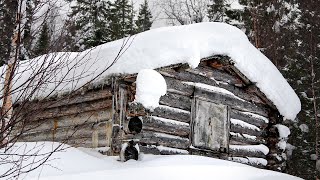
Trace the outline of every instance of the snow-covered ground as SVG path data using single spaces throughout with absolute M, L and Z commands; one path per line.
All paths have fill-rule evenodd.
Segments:
M 125 163 L 117 161 L 119 157 L 105 156 L 92 149 L 74 148 L 67 145 L 62 145 L 58 143 L 48 142 L 40 142 L 36 143 L 17 143 L 8 153 L 30 155 L 36 152 L 41 156 L 33 156 L 29 157 L 23 162 L 22 166 L 29 164 L 31 162 L 36 162 L 42 158 L 47 156 L 45 154 L 58 147 L 65 149 L 54 153 L 44 165 L 30 173 L 19 176 L 18 179 L 25 179 L 68 180 L 73 179 L 82 180 L 86 179 L 105 180 L 109 179 L 152 180 L 160 180 L 171 179 L 176 180 L 181 179 L 185 180 L 206 179 L 225 179 L 250 180 L 257 179 L 288 180 L 301 179 L 296 177 L 272 171 L 264 170 L 233 162 L 205 157 L 188 155 L 172 155 L 170 156 L 142 155 L 139 161 L 131 160 Z M 12 165 L 8 164 L 3 164 L 5 155 L 3 154 L 3 150 L 0 150 L 0 163 L 1 161 L 0 175 L 4 173 Z M 12 155 L 5 160 L 18 160 L 17 155 Z M 29 166 L 22 170 L 28 170 Z

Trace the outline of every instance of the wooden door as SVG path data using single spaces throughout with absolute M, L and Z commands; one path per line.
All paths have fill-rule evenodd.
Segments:
M 196 98 L 195 97 L 192 112 L 192 132 L 191 137 L 193 146 L 199 148 L 212 150 L 219 151 L 228 151 L 229 133 L 229 119 L 228 106 L 207 101 Z

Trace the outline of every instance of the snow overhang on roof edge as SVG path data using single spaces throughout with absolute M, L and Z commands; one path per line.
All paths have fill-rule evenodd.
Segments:
M 214 55 L 221 55 L 230 57 L 234 63 L 234 66 L 263 92 L 270 101 L 276 106 L 280 113 L 286 119 L 294 120 L 301 109 L 301 104 L 297 95 L 282 75 L 267 57 L 263 54 L 251 44 L 245 34 L 237 28 L 227 24 L 211 22 L 212 23 L 203 23 L 181 26 L 167 27 L 154 29 L 126 38 L 104 44 L 79 53 L 71 52 L 63 52 L 44 55 L 31 60 L 22 62 L 17 70 L 17 74 L 13 88 L 26 88 L 24 84 L 33 73 L 39 68 L 43 68 L 43 64 L 47 65 L 55 76 L 50 76 L 47 83 L 37 91 L 35 98 L 47 97 L 49 93 L 56 94 L 68 92 L 83 86 L 93 79 L 92 83 L 97 83 L 105 80 L 106 77 L 115 74 L 133 74 L 138 72 L 143 69 L 154 69 L 180 63 L 186 63 L 193 68 L 197 67 L 201 59 Z M 13 98 L 18 97 L 20 93 L 16 93 Z M 4 73 L 5 67 L 2 67 L 1 71 Z M 97 79 L 93 77 L 100 75 Z M 60 67 L 55 70 L 54 67 Z

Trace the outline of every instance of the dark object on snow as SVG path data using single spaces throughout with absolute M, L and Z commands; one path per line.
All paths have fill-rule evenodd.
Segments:
M 135 148 L 135 143 L 133 141 L 129 141 L 128 144 L 128 145 L 125 150 L 124 153 L 124 160 L 127 161 L 131 159 L 138 160 L 139 153 L 136 147 Z
M 128 128 L 130 132 L 130 133 L 135 134 L 137 134 L 141 132 L 142 128 L 142 122 L 140 118 L 138 117 L 134 117 L 130 119 L 128 124 Z

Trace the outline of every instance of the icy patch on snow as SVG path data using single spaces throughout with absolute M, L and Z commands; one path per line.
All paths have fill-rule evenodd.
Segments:
M 159 104 L 160 97 L 166 94 L 167 88 L 166 82 L 162 75 L 156 71 L 151 69 L 144 69 L 139 72 L 136 81 L 136 89 L 135 102 L 141 103 L 145 108 L 153 110 L 160 105 Z
M 223 23 L 215 23 L 199 23 L 190 25 L 159 28 L 140 33 L 130 38 L 123 39 L 104 44 L 77 54 L 75 57 L 66 61 L 62 61 L 56 58 L 50 59 L 44 58 L 45 56 L 38 57 L 32 60 L 23 62 L 23 65 L 17 68 L 19 76 L 14 77 L 13 89 L 18 88 L 20 91 L 31 87 L 27 81 L 32 74 L 35 75 L 40 66 L 32 66 L 36 63 L 51 62 L 58 66 L 58 70 L 48 71 L 50 77 L 44 81 L 45 83 L 37 93 L 35 97 L 46 97 L 46 95 L 61 94 L 82 87 L 92 80 L 92 83 L 102 83 L 108 77 L 115 74 L 130 74 L 137 73 L 143 69 L 153 69 L 181 63 L 187 63 L 193 68 L 197 67 L 201 58 L 205 58 L 215 55 L 223 55 L 228 56 L 232 59 L 234 66 L 238 69 L 266 95 L 274 104 L 284 118 L 294 120 L 296 116 L 301 109 L 301 104 L 297 95 L 271 61 L 250 43 L 247 37 L 240 29 Z M 32 85 L 36 85 L 40 78 L 35 78 Z M 16 92 L 13 99 L 16 101 L 18 96 Z M 37 77 L 43 77 L 41 72 Z
M 238 125 L 245 128 L 254 130 L 256 131 L 260 131 L 260 129 L 256 126 L 245 122 L 241 120 L 230 118 L 230 122 L 235 125 Z
M 266 146 L 262 144 L 258 145 L 230 145 L 229 148 L 235 150 L 242 150 L 256 152 L 261 152 L 265 155 L 267 155 L 269 152 L 269 148 Z

